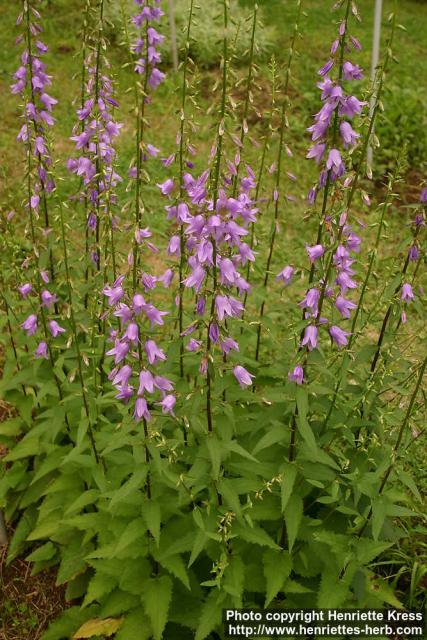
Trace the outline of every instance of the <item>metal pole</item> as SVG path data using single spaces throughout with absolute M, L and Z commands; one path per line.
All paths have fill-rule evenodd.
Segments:
M 175 20 L 174 7 L 173 0 L 169 0 L 169 21 L 170 25 L 171 45 L 171 49 L 173 65 L 174 71 L 176 72 L 178 68 L 178 54 L 176 34 L 176 27 Z
M 382 2 L 382 0 L 376 0 L 375 3 L 374 29 L 373 34 L 372 55 L 371 62 L 371 80 L 374 85 L 376 74 L 376 69 L 378 65 L 379 59 L 381 32 Z M 375 91 L 373 93 L 370 100 L 370 116 L 372 119 L 376 101 Z M 367 151 L 367 157 L 368 165 L 372 167 L 373 155 L 373 150 L 371 145 L 369 145 Z

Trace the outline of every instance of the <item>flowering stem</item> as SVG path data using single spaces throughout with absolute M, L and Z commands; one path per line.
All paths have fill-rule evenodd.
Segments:
M 244 141 L 247 130 L 247 120 L 251 95 L 252 82 L 254 69 L 254 62 L 253 64 L 255 41 L 255 34 L 256 30 L 258 6 L 255 5 L 253 14 L 249 58 L 249 65 L 247 78 L 245 99 L 243 113 L 240 135 L 241 150 L 243 149 Z M 236 168 L 236 173 L 233 178 L 233 182 L 232 197 L 235 197 L 237 192 L 239 172 L 242 164 L 240 160 Z
M 27 0 L 23 0 L 23 5 L 26 18 L 26 36 L 28 51 L 28 64 L 31 100 L 33 106 L 35 103 L 35 97 L 33 83 L 33 66 L 32 43 L 31 32 L 30 13 L 31 5 Z M 45 231 L 48 232 L 49 228 L 49 218 L 44 180 L 40 179 L 40 184 L 42 197 L 41 199 L 44 216 L 44 223 Z M 52 248 L 49 246 L 49 265 L 52 282 L 55 282 L 55 274 Z M 39 168 L 44 169 L 42 157 L 40 152 L 36 149 L 36 155 Z M 39 132 L 38 125 L 34 117 L 33 124 L 36 138 Z M 32 208 L 30 202 L 31 198 L 31 194 L 30 192 L 29 201 L 29 207 Z M 49 244 L 49 238 L 47 235 L 47 243 Z M 55 304 L 55 309 L 57 313 L 56 302 Z
M 370 115 L 368 129 L 364 139 L 355 173 L 352 182 L 346 205 L 347 216 L 348 215 L 362 171 L 362 168 L 366 160 L 366 155 L 379 106 L 384 84 L 384 78 L 385 74 L 391 54 L 391 47 L 393 40 L 395 28 L 395 14 L 393 14 L 391 35 L 387 44 L 387 49 L 384 60 L 378 83 L 378 89 L 375 95 L 375 104 Z M 327 263 L 322 282 L 319 299 L 317 314 L 316 326 L 319 325 L 322 310 L 329 279 L 333 264 L 334 252 L 332 247 Z M 296 433 L 297 429 L 296 418 L 298 414 L 297 406 L 294 411 L 291 423 L 291 431 L 289 455 L 289 461 L 293 460 L 295 456 Z M 323 203 L 321 221 L 318 229 L 317 244 L 320 244 L 324 220 L 324 215 L 326 211 L 327 193 L 329 189 L 329 182 L 330 171 L 328 171 Z M 340 226 L 334 245 L 338 246 L 341 240 L 345 225 Z M 347 24 L 349 12 L 349 4 L 348 2 L 346 14 L 346 28 L 341 41 L 341 46 L 344 47 L 344 39 L 347 32 Z M 309 284 L 313 279 L 315 271 L 315 266 L 313 262 L 310 273 Z M 335 137 L 337 129 L 335 127 L 333 135 Z M 340 74 L 342 67 L 342 62 L 340 62 Z M 342 48 L 340 57 L 344 54 Z M 307 360 L 307 352 L 305 358 L 305 363 Z M 299 351 L 303 348 L 300 344 Z
M 96 445 L 93 431 L 91 423 L 90 412 L 89 406 L 82 368 L 82 360 L 74 311 L 72 291 L 70 273 L 68 259 L 68 253 L 62 203 L 59 204 L 60 216 L 60 221 L 63 255 L 66 278 L 67 289 L 69 308 L 69 317 L 75 345 L 77 358 L 77 365 L 79 380 L 82 392 L 82 396 L 84 409 L 88 423 L 88 435 L 97 465 L 101 462 L 105 471 L 105 461 L 99 457 Z
M 223 46 L 223 54 L 222 94 L 219 118 L 217 148 L 216 152 L 214 177 L 212 185 L 213 195 L 213 211 L 215 211 L 218 198 L 219 183 L 221 164 L 224 129 L 224 122 L 226 107 L 227 77 L 228 67 L 228 0 L 223 0 L 224 31 Z M 210 318 L 207 327 L 207 356 L 208 360 L 207 375 L 207 386 L 206 405 L 208 429 L 209 434 L 213 431 L 212 408 L 211 404 L 212 398 L 212 384 L 210 355 L 211 345 L 210 329 L 214 317 L 215 303 L 215 299 L 217 288 L 217 249 L 215 240 L 213 238 L 213 262 L 212 269 L 213 287 L 210 314 Z
M 96 165 L 97 187 L 96 214 L 96 227 L 95 231 L 96 239 L 96 245 L 97 263 L 96 265 L 98 272 L 101 268 L 100 234 L 100 227 L 101 223 L 100 216 L 100 188 L 101 166 L 100 149 L 99 138 L 96 144 Z M 101 52 L 103 36 L 104 6 L 104 0 L 99 0 L 99 24 L 97 38 L 95 77 L 95 104 L 97 109 L 99 109 L 98 105 L 100 90 L 100 78 Z
M 285 72 L 284 95 L 281 109 L 280 130 L 280 137 L 278 151 L 275 189 L 274 194 L 275 205 L 270 240 L 269 250 L 267 259 L 263 284 L 264 298 L 260 307 L 255 356 L 256 361 L 258 361 L 260 349 L 262 328 L 262 321 L 265 309 L 266 297 L 271 265 L 277 232 L 279 213 L 280 192 L 279 191 L 282 169 L 282 164 L 284 141 L 284 134 L 287 123 L 287 110 L 289 99 L 288 95 L 291 64 L 294 56 L 295 44 L 297 36 L 299 32 L 299 23 L 301 14 L 302 0 L 298 0 L 297 5 L 298 9 Z
M 378 339 L 375 353 L 371 363 L 370 370 L 371 377 L 375 372 L 377 366 L 381 351 L 382 346 L 388 325 L 395 302 L 396 297 L 400 291 L 402 286 L 402 280 L 401 280 L 395 289 L 392 299 L 387 309 L 386 313 L 384 317 Z M 405 260 L 405 262 L 402 271 L 402 278 L 405 275 L 410 262 L 409 254 Z M 413 237 L 416 238 L 420 229 L 418 227 Z
M 48 357 L 57 389 L 59 398 L 62 403 L 63 399 L 63 394 L 60 380 L 55 372 L 55 362 L 52 351 L 50 338 L 48 330 L 46 316 L 42 298 L 42 294 L 39 279 L 39 274 L 37 270 L 39 262 L 39 257 L 35 233 L 34 216 L 32 208 L 30 206 L 30 225 L 32 246 L 36 268 L 36 272 L 34 280 L 35 289 L 38 296 L 44 335 L 48 353 Z M 32 170 L 31 163 L 31 144 L 28 140 L 27 151 L 27 186 L 28 200 L 30 201 L 32 191 L 31 184 L 31 174 Z M 70 427 L 67 415 L 65 413 L 65 421 L 68 432 L 70 431 Z
M 183 77 L 181 99 L 180 134 L 179 155 L 180 185 L 180 199 L 184 194 L 184 142 L 186 111 L 187 89 L 187 76 L 190 41 L 190 36 L 193 12 L 194 1 L 191 0 L 190 3 L 186 34 L 185 51 L 183 65 Z M 179 297 L 178 320 L 180 347 L 180 375 L 182 379 L 184 375 L 184 337 L 182 336 L 183 330 L 183 299 L 185 288 L 183 281 L 184 276 L 185 256 L 185 244 L 184 229 L 182 224 L 180 224 L 179 232 L 180 240 L 179 282 Z
M 390 475 L 396 463 L 397 454 L 405 431 L 409 422 L 417 395 L 421 385 L 427 364 L 427 356 L 421 365 L 417 381 L 409 403 L 407 409 L 405 416 L 403 420 L 395 443 L 392 452 L 390 465 L 388 467 L 385 472 L 380 486 L 378 492 L 378 496 L 382 495 L 384 489 Z M 363 526 L 359 532 L 358 536 L 360 539 L 363 535 L 373 514 L 373 510 L 371 506 Z
M 393 190 L 394 183 L 396 179 L 397 173 L 395 177 L 390 177 L 386 196 L 384 201 L 381 206 L 381 214 L 378 226 L 375 244 L 371 252 L 369 260 L 368 267 L 362 286 L 356 310 L 353 317 L 347 349 L 342 362 L 332 400 L 327 414 L 322 426 L 321 434 L 323 434 L 331 417 L 342 382 L 342 374 L 346 369 L 348 365 L 349 353 L 355 339 L 355 332 L 358 319 L 360 313 L 363 305 L 365 295 L 367 288 L 377 256 L 383 228 L 385 215 L 389 205 Z
M 144 139 L 145 111 L 149 73 L 148 48 L 148 23 L 147 21 L 145 33 L 145 51 L 146 55 L 145 62 L 143 87 L 141 93 L 140 99 L 138 101 L 138 92 L 136 92 L 137 100 L 137 134 L 136 141 L 137 147 L 136 149 L 137 157 L 136 194 L 135 195 L 135 231 L 137 232 L 140 226 L 141 220 L 141 203 L 140 198 L 142 174 L 142 151 L 141 147 Z M 133 286 L 136 292 L 138 260 L 139 255 L 138 250 L 138 245 L 135 233 L 133 253 Z
M 327 206 L 330 187 L 331 185 L 331 169 L 327 173 L 319 224 L 317 233 L 316 244 L 321 244 Z M 338 83 L 341 83 L 343 75 L 343 63 L 346 46 L 346 39 L 348 27 L 348 22 L 351 3 L 350 0 L 347 0 L 346 11 L 344 20 L 345 26 L 345 30 L 340 39 L 340 49 L 339 66 Z M 339 114 L 338 109 L 336 109 L 334 119 L 332 133 L 332 139 L 331 148 L 335 146 L 338 135 Z M 311 285 L 314 279 L 316 268 L 315 262 L 312 263 L 310 271 L 308 283 Z
M 255 192 L 255 197 L 254 199 L 256 203 L 258 202 L 262 178 L 264 171 L 265 162 L 267 151 L 271 137 L 272 122 L 275 106 L 276 84 L 276 67 L 273 59 L 272 64 L 272 102 L 268 125 L 268 131 L 265 136 L 257 178 Z M 250 249 L 253 250 L 255 245 L 255 222 L 251 222 L 250 245 Z M 246 308 L 248 295 L 249 291 L 245 291 L 243 302 L 243 308 L 242 319 L 243 321 Z M 249 284 L 251 271 L 250 268 L 250 261 L 248 260 L 246 267 L 246 280 Z M 240 332 L 243 333 L 243 325 Z
M 88 28 L 88 21 L 90 5 L 90 0 L 87 0 L 85 8 L 82 43 L 82 63 L 81 76 L 80 99 L 80 106 L 83 111 L 85 101 L 86 71 L 87 40 Z M 88 259 L 89 253 L 89 238 L 88 213 L 88 201 L 86 192 L 84 192 L 84 214 L 85 236 L 85 258 Z M 88 287 L 89 273 L 89 263 L 87 263 L 85 270 L 85 286 Z M 89 292 L 86 292 L 84 299 L 84 308 L 87 309 L 88 307 Z M 84 120 L 82 120 L 81 127 L 81 132 L 84 133 L 85 124 Z M 83 178 L 80 183 L 83 184 Z

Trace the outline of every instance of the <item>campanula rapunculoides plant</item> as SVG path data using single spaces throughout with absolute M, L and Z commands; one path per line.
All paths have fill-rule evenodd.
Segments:
M 190 56 L 194 28 L 204 13 L 190 0 L 178 73 L 169 72 L 160 55 L 168 3 L 155 0 L 120 1 L 122 44 L 111 42 L 106 0 L 86 0 L 81 17 L 82 46 L 75 63 L 75 105 L 68 104 L 50 47 L 51 29 L 41 36 L 42 21 L 54 20 L 52 9 L 37 0 L 22 0 L 16 12 L 20 62 L 10 84 L 16 97 L 18 148 L 23 148 L 21 197 L 1 217 L 1 346 L 5 356 L 0 391 L 13 416 L 0 423 L 0 451 L 5 452 L 0 473 L 0 507 L 13 529 L 7 559 L 25 555 L 37 572 L 54 566 L 70 607 L 45 631 L 44 640 L 115 634 L 116 640 L 215 639 L 222 637 L 222 608 L 401 607 L 406 596 L 381 575 L 382 559 L 407 538 L 408 521 L 420 509 L 418 488 L 408 470 L 407 447 L 422 445 L 422 391 L 427 363 L 421 341 L 424 294 L 426 187 L 417 179 L 417 198 L 410 197 L 405 149 L 387 176 L 375 176 L 366 159 L 376 123 L 387 113 L 387 83 L 399 37 L 395 11 L 384 26 L 386 45 L 373 84 L 361 68 L 367 36 L 354 0 L 335 2 L 330 46 L 319 44 L 324 63 L 310 79 L 319 104 L 316 115 L 307 113 L 301 68 L 308 54 L 302 42 L 311 42 L 304 0 L 296 0 L 285 52 L 277 51 L 266 73 L 258 58 L 257 39 L 264 9 L 255 6 L 247 21 L 249 49 L 242 68 L 228 0 L 214 0 L 222 35 L 216 70 L 200 70 Z M 65 108 L 75 114 L 64 146 L 59 137 Z

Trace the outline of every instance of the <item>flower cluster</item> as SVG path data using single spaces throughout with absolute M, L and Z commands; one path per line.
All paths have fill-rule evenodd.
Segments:
M 416 263 L 421 259 L 422 251 L 420 241 L 420 233 L 425 225 L 425 211 L 416 214 L 413 224 L 413 237 L 408 252 L 403 271 L 404 279 L 410 263 Z M 401 315 L 402 324 L 406 322 L 407 318 L 405 307 L 415 300 L 415 295 L 411 283 L 405 281 L 402 284 L 400 292 L 400 297 L 402 305 L 404 305 Z M 427 202 L 427 189 L 425 188 L 421 190 L 420 199 L 420 204 L 425 206 Z
M 346 171 L 345 163 L 338 145 L 339 137 L 345 149 L 354 148 L 360 135 L 353 128 L 350 121 L 356 116 L 360 114 L 366 102 L 362 102 L 356 96 L 345 93 L 344 82 L 363 79 L 362 69 L 348 60 L 344 60 L 341 66 L 341 48 L 346 55 L 350 50 L 349 41 L 354 49 L 360 50 L 361 46 L 358 40 L 352 36 L 347 37 L 348 21 L 344 19 L 340 24 L 338 30 L 338 38 L 332 43 L 330 58 L 324 66 L 318 72 L 322 79 L 317 85 L 321 92 L 322 108 L 314 115 L 314 123 L 308 129 L 312 136 L 313 144 L 309 150 L 306 157 L 315 160 L 318 164 L 322 162 L 322 167 L 317 185 L 310 190 L 308 198 L 313 205 L 319 190 L 326 186 L 327 181 L 333 182 L 344 175 Z M 338 66 L 337 79 L 332 79 L 329 73 Z
M 75 126 L 71 139 L 74 143 L 78 154 L 77 158 L 70 158 L 67 163 L 67 168 L 81 178 L 84 190 L 82 194 L 88 205 L 87 225 L 96 235 L 97 244 L 99 239 L 99 230 L 101 219 L 111 217 L 111 205 L 117 201 L 113 190 L 121 180 L 114 168 L 114 162 L 116 154 L 114 143 L 123 125 L 114 119 L 114 109 L 119 106 L 113 95 L 113 86 L 109 77 L 101 72 L 99 59 L 94 60 L 92 53 L 87 61 L 88 67 L 88 79 L 86 89 L 87 98 L 83 106 L 77 110 L 78 122 Z M 99 247 L 91 252 L 92 261 L 99 264 Z M 116 227 L 117 219 L 112 216 L 112 226 Z
M 164 36 L 158 33 L 157 30 L 149 24 L 156 21 L 158 22 L 164 14 L 158 5 L 160 4 L 160 0 L 154 0 L 156 6 L 150 6 L 146 0 L 135 0 L 135 3 L 142 8 L 133 18 L 133 23 L 138 29 L 142 29 L 142 33 L 138 38 L 134 46 L 134 52 L 138 57 L 135 68 L 138 74 L 146 75 L 148 86 L 155 90 L 163 81 L 166 75 L 156 66 L 161 62 L 161 56 L 157 48 L 164 40 Z
M 47 271 L 40 271 L 40 278 L 44 284 L 44 288 L 41 289 L 38 299 L 44 334 L 44 339 L 39 342 L 34 354 L 36 358 L 40 358 L 49 359 L 48 335 L 55 339 L 66 331 L 56 320 L 52 319 L 48 320 L 47 314 L 51 313 L 57 301 L 57 296 L 51 293 L 46 286 L 49 282 L 49 277 Z M 37 334 L 39 327 L 39 319 L 38 314 L 32 312 L 21 325 L 22 328 L 26 333 L 28 337 Z M 26 282 L 18 288 L 22 298 L 26 299 L 30 297 L 32 293 L 36 293 L 31 283 Z
M 172 381 L 156 374 L 156 364 L 166 360 L 165 353 L 152 338 L 143 336 L 156 326 L 162 326 L 164 322 L 163 318 L 168 312 L 161 311 L 145 299 L 141 293 L 128 293 L 125 286 L 125 276 L 121 276 L 110 286 L 106 286 L 103 291 L 113 316 L 119 319 L 119 329 L 110 330 L 110 341 L 114 344 L 105 354 L 114 358 L 114 366 L 108 377 L 118 391 L 116 398 L 127 404 L 133 398 L 133 414 L 136 421 L 151 419 L 150 409 L 154 403 L 161 406 L 163 414 L 174 414 L 176 399 L 172 392 L 174 387 Z M 158 279 L 168 286 L 167 276 L 157 278 L 143 274 L 141 281 L 146 293 L 155 287 Z M 159 401 L 155 402 L 156 394 Z M 135 363 L 138 369 L 135 373 Z
M 206 171 L 196 178 L 189 173 L 184 174 L 184 189 L 187 202 L 180 201 L 166 207 L 168 218 L 184 228 L 185 246 L 188 263 L 189 273 L 183 281 L 185 288 L 194 290 L 196 319 L 184 330 L 184 335 L 189 336 L 205 326 L 208 336 L 208 352 L 211 345 L 217 346 L 222 353 L 227 355 L 232 351 L 239 351 L 238 343 L 229 333 L 227 319 L 237 318 L 243 313 L 243 305 L 240 299 L 251 287 L 238 270 L 255 259 L 254 253 L 243 239 L 248 233 L 248 225 L 256 221 L 257 210 L 249 192 L 255 187 L 255 177 L 251 168 L 246 164 L 246 174 L 240 181 L 236 197 L 227 195 L 227 189 L 232 183 L 231 177 L 226 177 L 224 188 L 220 189 L 216 201 L 209 196 L 207 185 L 210 173 Z M 235 366 L 233 373 L 241 386 L 251 385 L 252 376 L 241 366 Z M 169 240 L 168 255 L 179 257 L 181 249 L 180 237 L 174 234 Z M 158 185 L 164 195 L 173 197 L 176 186 L 173 179 L 169 179 Z M 191 337 L 187 345 L 187 351 L 194 352 L 202 350 L 202 340 Z M 203 353 L 200 369 L 202 376 L 207 372 L 209 353 Z M 212 287 L 208 275 L 212 275 Z
M 27 205 L 37 217 L 41 201 L 55 188 L 54 182 L 49 172 L 49 168 L 52 164 L 47 137 L 48 128 L 53 126 L 55 121 L 52 115 L 53 108 L 58 101 L 47 93 L 47 89 L 51 84 L 51 78 L 46 72 L 46 66 L 41 58 L 48 52 L 48 47 L 39 38 L 42 29 L 38 21 L 41 17 L 38 11 L 29 4 L 25 4 L 24 12 L 18 16 L 17 25 L 24 23 L 25 33 L 18 36 L 17 43 L 25 41 L 25 48 L 21 57 L 21 64 L 14 75 L 14 83 L 11 87 L 12 94 L 20 94 L 24 102 L 23 118 L 24 120 L 17 138 L 27 146 L 28 152 L 36 158 L 37 174 L 32 182 L 32 193 L 29 198 Z M 45 219 L 45 227 L 49 226 Z

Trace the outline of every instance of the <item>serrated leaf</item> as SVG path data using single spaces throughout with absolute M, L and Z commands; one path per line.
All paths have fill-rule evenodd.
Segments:
M 212 467 L 212 475 L 214 479 L 218 479 L 220 470 L 221 462 L 222 457 L 221 444 L 217 437 L 213 433 L 207 437 L 207 446 L 211 461 Z
M 403 605 L 398 599 L 394 593 L 391 587 L 382 579 L 377 579 L 374 577 L 372 575 L 368 581 L 368 590 L 371 595 L 375 596 L 381 603 L 385 603 L 397 609 L 402 609 Z
M 284 511 L 284 517 L 286 525 L 289 552 L 291 552 L 295 542 L 299 529 L 303 513 L 303 502 L 301 497 L 295 494 L 290 497 L 287 505 Z
M 255 526 L 253 527 L 236 525 L 233 529 L 234 533 L 241 538 L 246 541 L 250 543 L 268 547 L 274 549 L 280 550 L 280 546 L 275 543 L 274 541 L 266 531 L 260 527 Z
M 349 589 L 345 582 L 342 579 L 341 581 L 337 571 L 326 568 L 322 574 L 318 596 L 317 603 L 318 608 L 338 608 L 343 606 L 349 594 Z
M 285 582 L 290 574 L 292 566 L 292 559 L 288 551 L 275 552 L 268 550 L 263 554 L 263 568 L 266 581 L 266 598 L 264 607 L 266 608 L 282 589 Z
M 201 614 L 195 636 L 195 640 L 205 640 L 209 634 L 220 626 L 222 619 L 222 612 L 221 607 L 218 603 L 218 595 L 216 591 L 212 591 L 205 602 L 202 607 Z
M 100 572 L 97 572 L 89 582 L 87 592 L 82 606 L 85 607 L 93 602 L 102 598 L 107 594 L 113 591 L 117 584 L 117 579 Z
M 231 480 L 222 478 L 218 484 L 219 492 L 223 498 L 227 507 L 231 509 L 237 516 L 241 516 L 241 506 L 238 494 L 233 487 L 233 483 Z
M 157 546 L 159 545 L 160 538 L 161 516 L 161 512 L 159 503 L 155 501 L 151 500 L 147 500 L 143 505 L 142 510 L 142 514 L 145 521 L 148 529 L 152 535 L 156 542 Z
M 183 583 L 186 588 L 190 590 L 190 584 L 189 580 L 182 557 L 179 554 L 174 556 L 169 556 L 165 558 L 159 557 L 158 560 L 162 567 L 166 569 L 170 573 Z
M 261 438 L 255 446 L 252 452 L 254 456 L 259 452 L 268 447 L 279 442 L 283 441 L 285 435 L 285 431 L 282 425 L 271 428 L 262 438 Z
M 129 523 L 120 537 L 115 548 L 115 554 L 117 555 L 140 538 L 142 538 L 145 532 L 145 521 L 141 518 L 137 518 Z
M 357 541 L 356 552 L 356 557 L 360 565 L 365 565 L 373 560 L 384 551 L 394 544 L 391 542 L 379 542 L 371 540 L 367 538 L 362 538 Z
M 209 539 L 207 535 L 201 530 L 196 533 L 192 550 L 188 565 L 189 568 L 195 561 L 200 554 Z
M 115 640 L 149 640 L 152 634 L 150 622 L 146 614 L 142 609 L 138 608 L 128 614 L 125 619 L 116 636 Z
M 387 501 L 384 496 L 380 496 L 372 502 L 372 533 L 374 540 L 378 540 L 380 533 L 384 523 L 386 517 Z
M 89 619 L 91 616 L 96 615 L 96 608 L 94 605 L 89 609 L 83 609 L 79 606 L 75 606 L 68 609 L 57 619 L 52 622 L 42 636 L 41 640 L 69 640 L 72 636 L 73 632 L 81 626 L 84 621 Z
M 148 580 L 145 584 L 143 599 L 146 613 L 150 619 L 153 633 L 154 640 L 162 640 L 164 629 L 166 625 L 168 611 L 172 595 L 172 580 L 167 575 Z
M 241 600 L 244 586 L 245 570 L 245 566 L 240 556 L 235 555 L 231 559 L 225 573 L 222 584 L 224 591 L 234 597 L 237 601 L 236 606 L 241 607 Z
M 297 469 L 295 465 L 291 464 L 286 464 L 282 473 L 281 494 L 281 498 L 282 512 L 284 511 L 287 505 L 293 490 L 294 485 L 297 474 Z
M 95 636 L 101 636 L 103 635 L 109 637 L 118 631 L 123 622 L 123 618 L 116 619 L 112 618 L 100 619 L 95 618 L 87 621 L 83 624 L 73 636 L 73 640 L 77 640 L 87 638 L 91 638 Z
M 37 562 L 46 561 L 51 559 L 55 556 L 56 552 L 56 548 L 52 542 L 48 542 L 43 545 L 31 553 L 26 559 L 29 562 Z
M 10 462 L 36 455 L 40 453 L 40 433 L 29 432 L 23 439 L 19 441 L 17 445 L 4 457 L 4 461 Z
M 236 453 L 241 456 L 248 459 L 249 460 L 258 463 L 259 461 L 238 443 L 234 440 L 233 440 L 227 443 L 227 445 L 228 450 L 229 450 Z

